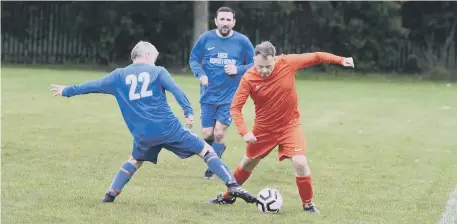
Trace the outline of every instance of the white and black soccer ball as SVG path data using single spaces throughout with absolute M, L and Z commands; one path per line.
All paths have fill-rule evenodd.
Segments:
M 266 187 L 268 188 L 266 188 L 262 189 L 257 195 L 258 202 L 256 204 L 257 208 L 260 212 L 267 213 L 277 213 L 281 209 L 283 204 L 283 200 L 281 195 L 279 191 L 275 189 Z

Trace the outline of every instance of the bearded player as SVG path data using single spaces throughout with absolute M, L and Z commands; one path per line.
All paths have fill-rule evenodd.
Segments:
M 220 159 L 226 147 L 224 139 L 227 128 L 231 125 L 232 121 L 230 110 L 231 103 L 242 76 L 253 64 L 254 48 L 248 37 L 231 29 L 235 26 L 235 13 L 230 7 L 221 7 L 216 13 L 216 18 L 214 19 L 217 29 L 210 30 L 202 34 L 196 42 L 190 54 L 189 62 L 192 72 L 200 81 L 201 122 L 203 137 L 207 143 L 213 147 Z M 213 179 L 213 171 L 207 168 L 204 175 L 205 179 Z
M 247 144 L 245 155 L 240 164 L 235 169 L 234 176 L 238 183 L 242 184 L 247 180 L 258 163 L 278 145 L 278 160 L 290 159 L 296 172 L 296 182 L 304 211 L 312 213 L 320 213 L 312 201 L 313 192 L 311 178 L 311 172 L 305 155 L 306 145 L 300 122 L 300 115 L 298 107 L 298 96 L 295 85 L 295 75 L 297 70 L 317 64 L 337 64 L 347 67 L 354 67 L 353 59 L 322 52 L 283 55 L 277 56 L 275 48 L 270 42 L 263 42 L 255 47 L 254 66 L 245 73 L 235 94 L 231 107 L 231 114 L 238 131 Z M 252 132 L 247 129 L 242 114 L 242 109 L 249 95 L 255 104 L 255 121 Z M 233 204 L 237 198 L 230 197 L 227 191 L 225 194 L 220 194 L 214 199 L 209 200 L 208 204 Z

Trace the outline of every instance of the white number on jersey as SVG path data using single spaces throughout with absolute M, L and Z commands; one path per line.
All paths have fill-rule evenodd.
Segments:
M 138 80 L 136 75 L 134 74 L 129 74 L 126 78 L 125 80 L 127 85 L 130 85 L 129 98 L 131 101 L 140 99 L 141 98 L 148 97 L 153 95 L 151 90 L 147 90 L 148 87 L 150 82 L 150 74 L 147 72 L 143 72 L 139 74 L 138 78 Z M 140 93 L 135 93 L 135 92 L 138 82 L 142 83 L 142 85 Z

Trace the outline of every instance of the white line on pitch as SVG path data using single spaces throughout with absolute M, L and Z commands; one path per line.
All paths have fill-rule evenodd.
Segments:
M 444 213 L 442 215 L 440 221 L 439 219 L 439 224 L 456 224 L 457 218 L 457 185 L 456 185 L 451 193 L 448 201 L 447 202 L 446 209 Z

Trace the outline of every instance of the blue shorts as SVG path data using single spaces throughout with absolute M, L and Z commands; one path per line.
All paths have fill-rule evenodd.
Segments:
M 166 142 L 159 144 L 152 144 L 145 142 L 138 141 L 134 141 L 133 145 L 132 156 L 135 160 L 140 161 L 148 161 L 157 164 L 158 155 L 163 148 L 167 149 L 183 159 L 191 157 L 191 156 L 200 154 L 204 148 L 205 142 L 196 135 L 186 128 L 182 127 L 182 128 L 169 137 L 169 138 Z
M 230 109 L 231 105 L 229 104 L 217 105 L 210 104 L 206 104 L 202 103 L 201 106 L 201 122 L 202 128 L 214 127 L 216 122 L 217 121 L 228 126 L 230 126 L 232 122 L 231 114 L 230 113 Z

